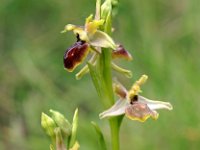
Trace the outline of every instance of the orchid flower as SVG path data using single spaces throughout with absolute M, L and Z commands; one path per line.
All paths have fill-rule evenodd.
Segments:
M 120 98 L 112 107 L 107 110 L 103 112 L 99 115 L 101 119 L 104 118 L 108 117 L 112 117 L 121 115 L 125 114 L 125 116 L 132 120 L 136 120 L 142 122 L 146 121 L 149 117 L 150 117 L 155 120 L 157 119 L 159 115 L 157 111 L 155 110 L 160 109 L 164 109 L 171 110 L 173 109 L 171 104 L 169 102 L 165 102 L 159 101 L 150 100 L 138 94 L 141 92 L 140 87 L 141 85 L 145 83 L 148 77 L 145 75 L 143 75 L 140 79 L 133 84 L 132 88 L 128 91 L 120 84 L 118 84 L 114 85 L 114 90 L 116 93 Z
M 104 20 L 103 19 L 97 20 L 93 20 L 93 15 L 91 15 L 87 18 L 86 19 L 84 27 L 78 26 L 71 24 L 66 25 L 64 30 L 62 32 L 70 31 L 72 30 L 76 36 L 77 35 L 78 35 L 81 41 L 85 41 L 86 42 L 92 46 L 97 47 L 112 48 L 114 51 L 117 47 L 112 38 L 106 33 L 102 31 L 98 30 L 98 28 L 104 24 Z
M 74 33 L 77 37 L 77 41 L 72 47 L 68 48 L 64 55 L 64 68 L 71 72 L 80 64 L 81 64 L 88 54 L 90 50 L 93 50 L 99 53 L 101 53 L 94 47 L 97 47 L 110 48 L 114 50 L 117 49 L 117 46 L 111 37 L 106 33 L 102 31 L 98 30 L 98 28 L 104 24 L 104 20 L 103 19 L 99 20 L 93 20 L 93 15 L 91 15 L 87 18 L 86 19 L 84 27 L 71 24 L 66 25 L 64 30 L 61 32 L 63 33 L 67 31 L 73 31 Z
M 131 54 L 126 50 L 125 50 L 123 46 L 118 44 L 115 44 L 111 37 L 106 33 L 102 31 L 98 30 L 98 28 L 99 28 L 103 25 L 104 21 L 103 19 L 99 20 L 92 20 L 93 16 L 94 15 L 91 15 L 86 19 L 84 27 L 70 24 L 66 25 L 64 31 L 63 29 L 62 33 L 68 31 L 73 31 L 77 38 L 77 43 L 76 41 L 74 45 L 67 49 L 64 55 L 64 67 L 67 71 L 71 72 L 85 60 L 90 51 L 94 53 L 89 61 L 92 65 L 96 63 L 97 54 L 101 54 L 101 48 L 111 48 L 112 50 L 112 57 L 113 59 L 118 58 L 122 58 L 130 61 L 132 58 Z M 128 77 L 132 77 L 132 73 L 128 70 L 122 68 L 113 63 L 112 64 L 112 68 L 117 71 L 123 73 Z M 76 74 L 76 78 L 79 79 L 85 74 L 89 72 L 89 69 L 87 65 L 86 65 Z

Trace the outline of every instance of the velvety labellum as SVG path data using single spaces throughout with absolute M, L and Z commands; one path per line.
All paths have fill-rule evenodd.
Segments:
M 142 122 L 143 122 L 148 118 L 151 116 L 154 120 L 155 119 L 157 118 L 157 114 L 156 112 L 151 110 L 148 106 L 147 104 L 141 103 L 136 101 L 134 102 L 125 109 L 125 113 L 128 118 L 134 120 L 138 120 Z
M 66 69 L 71 72 L 72 71 L 84 60 L 87 55 L 89 51 L 89 47 L 88 43 L 87 43 L 83 41 L 80 41 L 76 42 L 73 46 L 68 49 L 67 50 L 64 55 L 64 65 L 65 69 Z

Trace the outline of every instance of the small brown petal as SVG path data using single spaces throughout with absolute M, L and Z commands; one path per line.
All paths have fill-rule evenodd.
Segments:
M 127 94 L 127 91 L 125 87 L 119 83 L 114 83 L 113 86 L 114 91 L 120 98 L 125 99 Z
M 132 57 L 130 53 L 126 50 L 124 48 L 122 45 L 119 45 L 115 51 L 112 51 L 112 57 L 113 59 L 118 58 L 123 58 L 130 61 L 131 59 L 132 61 Z
M 130 119 L 133 120 L 137 120 L 142 122 L 146 121 L 149 117 L 153 117 L 151 118 L 156 119 L 158 118 L 158 113 L 156 111 L 152 111 L 147 105 L 147 104 L 136 102 L 132 103 L 134 104 L 128 106 L 125 111 L 126 116 Z
M 79 42 L 76 42 L 73 46 L 68 49 L 67 50 L 64 55 L 64 65 L 65 69 L 66 69 L 70 72 L 71 72 L 84 60 L 87 55 L 89 51 L 89 44 L 85 42 L 81 41 L 77 41 Z

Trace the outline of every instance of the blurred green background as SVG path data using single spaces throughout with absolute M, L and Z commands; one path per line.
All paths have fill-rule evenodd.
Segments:
M 82 150 L 97 150 L 97 141 L 95 132 L 92 128 L 90 121 L 96 121 L 101 127 L 106 137 L 107 144 L 110 146 L 109 133 L 109 128 L 106 120 L 99 120 L 98 115 L 103 109 L 96 92 L 88 75 L 78 82 L 74 76 L 78 69 L 73 73 L 66 72 L 63 68 L 63 55 L 66 49 L 74 43 L 75 39 L 72 33 L 64 34 L 59 33 L 67 23 L 83 24 L 85 17 L 94 12 L 95 6 L 94 0 L 24 0 L 1 0 L 0 9 L 0 126 L 0 150 L 45 150 L 49 148 L 50 141 L 43 131 L 40 126 L 40 118 L 41 112 L 47 113 L 50 108 L 60 111 L 70 120 L 72 120 L 72 115 L 76 107 L 79 107 L 79 121 L 78 138 Z M 133 0 L 123 1 L 121 0 L 117 15 L 113 23 L 115 28 L 114 38 L 116 42 L 122 43 L 130 52 L 134 56 L 134 61 L 130 62 L 120 61 L 121 66 L 133 70 L 133 78 L 129 80 L 114 72 L 114 73 L 128 88 L 141 75 L 145 73 L 149 76 L 149 80 L 143 87 L 143 95 L 150 98 L 172 102 L 174 110 L 170 112 L 161 109 L 159 118 L 156 122 L 150 119 L 146 123 L 141 123 L 124 119 L 121 129 L 121 150 L 144 150 L 148 149 L 157 150 L 196 150 L 200 148 L 200 61 L 200 0 L 171 0 L 167 1 L 161 0 Z

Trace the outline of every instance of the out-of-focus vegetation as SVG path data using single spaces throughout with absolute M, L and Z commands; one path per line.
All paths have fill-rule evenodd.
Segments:
M 91 82 L 88 75 L 79 81 L 75 80 L 74 73 L 69 73 L 64 70 L 62 60 L 64 52 L 75 40 L 74 36 L 70 33 L 66 34 L 59 34 L 66 23 L 83 24 L 85 17 L 94 12 L 95 6 L 95 0 L 41 0 L 2 0 L 0 6 L 0 123 L 0 149 L 13 150 L 36 150 L 49 148 L 50 140 L 45 135 L 40 126 L 40 118 L 41 112 L 46 112 L 50 109 L 60 110 L 70 121 L 76 107 L 79 107 L 79 119 L 78 139 L 83 150 L 95 150 L 97 146 L 97 139 L 94 131 L 89 121 L 96 121 L 102 128 L 106 136 L 107 144 L 110 144 L 109 137 L 109 131 L 106 120 L 99 121 L 98 115 L 103 108 L 98 101 L 99 99 Z M 145 0 L 121 0 L 118 12 L 114 22 L 115 30 L 114 37 L 116 41 L 122 43 L 130 52 L 134 56 L 134 61 L 130 63 L 122 61 L 121 64 L 133 71 L 133 75 L 132 82 L 142 74 L 146 73 L 149 77 L 149 81 L 143 86 L 143 94 L 147 97 L 171 102 L 174 106 L 174 110 L 170 112 L 166 111 L 160 111 L 160 118 L 156 121 L 149 120 L 145 123 L 141 123 L 124 119 L 121 130 L 121 146 L 122 150 L 128 150 L 132 149 L 143 150 L 149 149 L 164 150 L 175 150 L 179 149 L 184 150 L 197 150 L 200 146 L 200 63 L 200 40 L 200 0 L 168 0 L 170 1 L 156 0 L 147 1 Z M 127 79 L 116 73 L 119 78 L 127 87 L 131 86 L 131 82 Z

